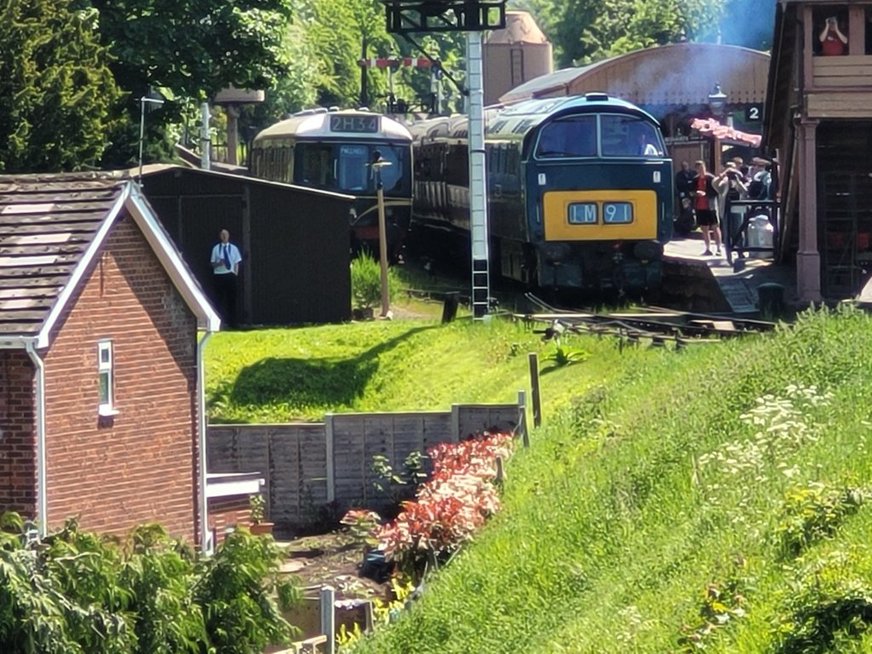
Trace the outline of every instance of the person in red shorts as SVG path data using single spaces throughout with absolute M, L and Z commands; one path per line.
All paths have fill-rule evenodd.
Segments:
M 706 171 L 705 163 L 700 160 L 695 162 L 696 175 L 692 181 L 693 187 L 694 207 L 697 218 L 697 224 L 702 232 L 705 245 L 703 256 L 712 256 L 711 247 L 711 239 L 713 236 L 716 246 L 716 255 L 721 256 L 721 236 L 718 217 L 718 207 L 719 195 L 715 185 L 715 176 Z
M 835 56 L 844 55 L 847 49 L 848 38 L 841 31 L 836 17 L 827 17 L 825 25 L 819 37 L 821 44 L 821 54 L 827 56 Z

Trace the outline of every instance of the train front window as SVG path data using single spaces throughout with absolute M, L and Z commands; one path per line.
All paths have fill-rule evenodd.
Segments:
M 662 137 L 656 125 L 634 116 L 616 115 L 601 115 L 601 149 L 603 157 L 631 157 L 648 156 L 657 157 L 664 156 L 665 148 Z
M 365 145 L 341 145 L 339 149 L 339 157 L 337 163 L 338 170 L 337 174 L 338 188 L 344 191 L 353 191 L 357 192 L 367 190 L 368 186 L 370 154 L 370 148 Z
M 295 149 L 295 183 L 307 186 L 355 194 L 374 194 L 376 189 L 375 177 L 371 165 L 375 152 L 378 151 L 382 159 L 391 165 L 381 167 L 381 176 L 385 193 L 401 194 L 410 192 L 411 186 L 409 170 L 410 158 L 406 148 L 384 144 L 362 143 L 298 143 Z
M 559 119 L 545 125 L 540 132 L 536 153 L 537 158 L 591 157 L 596 156 L 596 115 L 575 115 Z
M 296 155 L 294 182 L 301 185 L 319 188 L 332 188 L 335 184 L 333 177 L 331 161 L 332 157 L 332 147 L 328 145 L 312 143 L 299 143 L 295 149 Z
M 387 164 L 380 167 L 380 172 L 383 189 L 386 194 L 409 192 L 409 159 L 406 149 L 386 144 L 358 144 L 339 146 L 338 173 L 339 190 L 349 192 L 376 192 L 376 179 L 371 164 L 377 153 L 381 160 Z

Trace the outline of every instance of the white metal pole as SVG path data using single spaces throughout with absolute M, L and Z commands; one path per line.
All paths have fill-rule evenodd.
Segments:
M 138 182 L 142 187 L 143 154 L 144 152 L 144 132 L 146 108 L 148 104 L 160 105 L 165 104 L 163 100 L 142 96 L 140 100 L 141 118 L 140 123 L 139 146 L 139 167 Z
M 146 98 L 142 97 L 140 100 L 141 118 L 140 123 L 139 146 L 139 167 L 138 182 L 142 184 L 143 155 L 144 135 L 145 113 Z
M 485 319 L 488 313 L 490 291 L 489 287 L 488 252 L 488 223 L 486 193 L 486 159 L 484 141 L 483 85 L 482 64 L 482 32 L 467 32 L 467 73 L 469 142 L 469 195 L 472 255 L 472 310 L 474 319 Z
M 211 168 L 211 142 L 209 128 L 210 112 L 208 102 L 203 102 L 201 106 L 201 168 L 208 170 Z

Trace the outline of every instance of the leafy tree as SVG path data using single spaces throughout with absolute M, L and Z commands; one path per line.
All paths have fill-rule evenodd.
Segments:
M 92 11 L 71 9 L 69 0 L 4 0 L 0 5 L 0 169 L 4 172 L 45 172 L 79 169 L 93 165 L 99 160 L 106 146 L 106 131 L 115 124 L 110 110 L 119 93 L 107 64 L 109 59 L 106 50 L 99 45 L 96 31 L 96 14 Z
M 694 41 L 712 41 L 716 39 L 727 0 L 568 0 L 525 0 L 519 4 L 533 12 L 545 32 L 554 44 L 558 67 L 587 64 L 607 57 L 658 44 L 673 43 L 685 38 Z
M 231 85 L 243 88 L 268 88 L 287 72 L 287 61 L 282 47 L 291 13 L 291 0 L 77 0 L 82 6 L 91 6 L 98 10 L 100 36 L 113 55 L 112 69 L 118 84 L 128 94 L 125 108 L 129 117 L 127 128 L 114 135 L 114 147 L 107 157 L 109 164 L 126 164 L 134 160 L 138 144 L 135 129 L 139 122 L 139 99 L 151 89 L 166 89 L 178 101 L 164 105 L 149 117 L 150 141 L 160 126 L 180 120 L 186 100 L 196 103 L 209 99 L 218 91 Z
M 391 37 L 387 35 L 383 6 L 378 0 L 311 0 L 312 21 L 309 26 L 314 49 L 319 55 L 322 64 L 318 82 L 318 103 L 324 106 L 335 105 L 346 107 L 356 105 L 359 99 L 361 75 L 359 62 L 365 42 L 368 50 L 381 54 L 394 52 L 396 47 Z
M 256 538 L 242 530 L 231 533 L 213 557 L 199 557 L 191 549 L 170 538 L 158 524 L 137 528 L 124 546 L 79 530 L 75 521 L 69 521 L 64 528 L 44 538 L 27 540 L 21 518 L 13 513 L 0 514 L 0 651 L 27 654 L 171 654 L 217 652 L 228 654 L 260 654 L 269 643 L 286 643 L 294 630 L 281 616 L 278 606 L 287 607 L 299 597 L 294 588 L 277 580 L 280 553 L 272 539 Z

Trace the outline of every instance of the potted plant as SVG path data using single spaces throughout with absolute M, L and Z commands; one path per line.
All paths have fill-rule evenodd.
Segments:
M 261 494 L 254 494 L 250 496 L 250 504 L 249 515 L 251 523 L 250 528 L 250 532 L 255 535 L 268 534 L 272 534 L 274 523 L 266 521 L 265 511 L 266 507 L 265 497 Z

